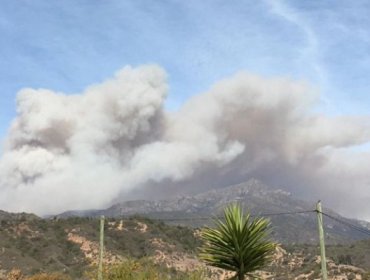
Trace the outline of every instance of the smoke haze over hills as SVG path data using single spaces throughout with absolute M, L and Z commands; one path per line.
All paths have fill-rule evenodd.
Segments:
M 353 148 L 370 142 L 370 116 L 341 116 L 331 117 L 315 112 L 315 103 L 319 98 L 317 91 L 304 83 L 282 78 L 266 78 L 242 72 L 215 84 L 206 92 L 191 98 L 177 112 L 168 112 L 163 108 L 168 91 L 165 71 L 158 66 L 151 65 L 134 68 L 126 66 L 111 79 L 89 87 L 82 94 L 68 95 L 44 89 L 22 89 L 17 96 L 17 115 L 7 135 L 0 163 L 0 204 L 2 209 L 14 211 L 30 211 L 40 214 L 55 213 L 70 209 L 99 208 L 108 206 L 112 201 L 142 192 L 147 196 L 165 196 L 170 193 L 193 191 L 234 183 L 253 177 L 273 185 L 285 188 L 301 196 L 312 199 L 321 198 L 330 205 L 348 216 L 370 219 L 370 151 Z

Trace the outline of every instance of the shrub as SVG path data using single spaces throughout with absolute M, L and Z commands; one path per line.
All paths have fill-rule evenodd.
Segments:
M 129 259 L 117 264 L 110 265 L 105 267 L 103 273 L 103 280 L 164 280 L 168 279 L 181 280 L 201 280 L 205 279 L 205 272 L 201 271 L 195 271 L 186 273 L 163 267 L 154 263 L 150 259 L 144 258 L 137 260 Z M 97 280 L 97 268 L 95 267 L 85 275 L 87 278 L 93 280 Z
M 27 280 L 70 280 L 72 279 L 67 276 L 59 273 L 50 273 L 52 274 L 44 273 L 39 273 L 24 279 Z
M 21 271 L 22 270 L 16 269 L 12 269 L 7 275 L 7 280 L 21 280 L 23 279 L 23 275 Z

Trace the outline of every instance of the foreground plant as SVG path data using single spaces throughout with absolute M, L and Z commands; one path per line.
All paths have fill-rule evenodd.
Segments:
M 176 271 L 175 269 L 168 268 L 154 263 L 151 259 L 147 258 L 140 259 L 128 259 L 123 261 L 119 263 L 114 264 L 106 265 L 103 270 L 103 279 L 106 280 L 204 280 L 206 276 L 206 272 L 201 270 L 185 272 Z M 97 280 L 96 267 L 92 267 L 90 271 L 85 274 L 86 278 L 90 280 Z
M 199 257 L 209 265 L 235 272 L 233 279 L 243 280 L 246 274 L 252 276 L 251 273 L 264 267 L 270 260 L 270 258 L 274 252 L 276 244 L 269 240 L 269 221 L 263 218 L 251 219 L 249 214 L 244 215 L 239 204 L 233 204 L 225 208 L 224 213 L 224 219 L 215 219 L 215 228 L 206 228 L 201 231 L 201 237 L 204 241 L 204 245 L 200 249 Z
M 71 278 L 65 275 L 58 273 L 41 273 L 34 275 L 25 279 L 26 280 L 71 280 Z
M 27 277 L 22 274 L 21 270 L 17 269 L 13 269 L 7 274 L 6 279 L 9 280 L 72 280 L 69 277 L 60 273 L 38 273 L 32 276 L 29 276 Z

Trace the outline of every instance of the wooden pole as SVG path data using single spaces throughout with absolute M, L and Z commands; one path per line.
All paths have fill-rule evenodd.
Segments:
M 325 247 L 324 234 L 323 223 L 322 212 L 321 201 L 318 201 L 316 207 L 317 216 L 318 222 L 318 226 L 320 242 L 321 260 L 321 266 L 322 278 L 323 280 L 327 280 L 327 271 L 326 262 Z
M 98 280 L 103 280 L 103 263 L 104 245 L 104 216 L 101 216 L 100 221 L 100 241 L 99 254 L 99 258 L 98 275 Z

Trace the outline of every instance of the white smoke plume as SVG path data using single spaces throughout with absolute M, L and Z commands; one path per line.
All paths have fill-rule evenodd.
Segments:
M 319 95 L 306 84 L 280 78 L 268 79 L 246 73 L 240 73 L 215 85 L 207 92 L 193 97 L 177 112 L 166 112 L 163 107 L 168 88 L 165 73 L 159 66 L 145 66 L 136 68 L 127 67 L 118 72 L 112 79 L 87 88 L 82 94 L 68 95 L 43 89 L 24 89 L 17 94 L 17 115 L 9 131 L 0 163 L 0 208 L 13 211 L 29 211 L 41 214 L 57 213 L 69 209 L 101 208 L 107 206 L 119 197 L 126 197 L 136 191 L 145 190 L 147 196 L 177 192 L 186 192 L 186 188 L 199 190 L 247 179 L 253 177 L 275 185 L 282 186 L 310 199 L 320 197 L 326 199 L 330 205 L 352 216 L 370 219 L 370 208 L 367 204 L 370 198 L 370 152 L 355 152 L 354 147 L 370 141 L 370 116 L 356 116 L 327 117 L 314 112 L 313 107 Z

